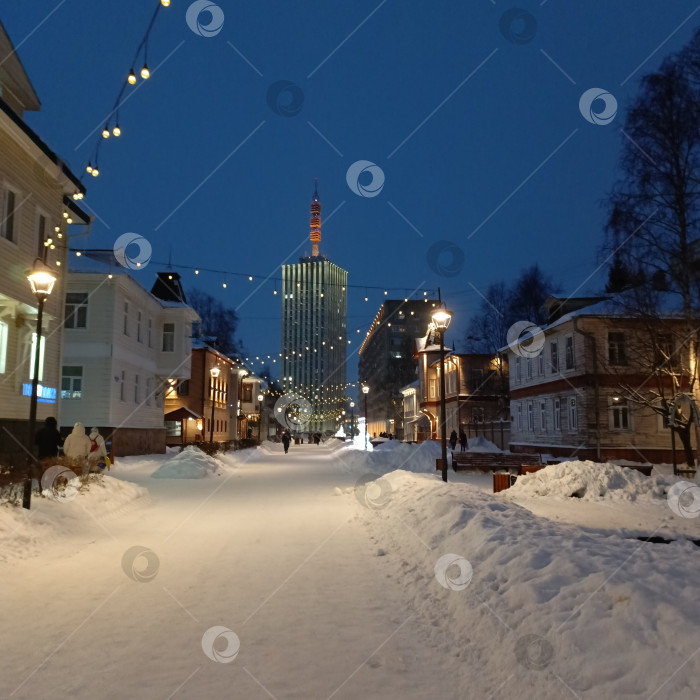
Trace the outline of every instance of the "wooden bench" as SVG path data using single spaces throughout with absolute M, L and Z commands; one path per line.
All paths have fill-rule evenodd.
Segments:
M 454 451 L 452 455 L 452 466 L 455 471 L 475 471 L 492 472 L 500 470 L 512 470 L 519 474 L 523 465 L 535 465 L 540 466 L 541 461 L 539 455 L 527 454 L 462 452 Z

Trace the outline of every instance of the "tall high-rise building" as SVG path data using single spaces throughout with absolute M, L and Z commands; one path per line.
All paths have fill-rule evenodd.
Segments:
M 339 426 L 338 421 L 346 401 L 346 376 L 347 272 L 319 253 L 321 238 L 321 204 L 316 186 L 311 203 L 310 236 L 312 255 L 300 258 L 299 263 L 282 265 L 282 385 L 286 393 L 295 394 L 307 400 L 311 406 L 310 422 L 303 431 L 316 432 L 336 431 Z

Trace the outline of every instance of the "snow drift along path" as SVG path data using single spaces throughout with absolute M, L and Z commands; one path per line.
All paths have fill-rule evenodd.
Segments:
M 259 451 L 225 458 L 220 474 L 198 479 L 150 478 L 164 459 L 118 460 L 111 473 L 148 489 L 151 498 L 139 498 L 131 509 L 103 517 L 91 507 L 92 495 L 65 504 L 35 498 L 33 511 L 13 511 L 20 529 L 32 530 L 32 522 L 74 513 L 76 523 L 28 552 L 17 551 L 0 566 L 2 581 L 0 640 L 0 698 L 101 698 L 251 698 L 427 698 L 456 698 L 450 677 L 441 671 L 441 660 L 423 641 L 394 586 L 385 578 L 365 531 L 358 523 L 359 502 L 334 495 L 334 487 L 350 487 L 357 478 L 339 469 L 331 451 L 323 446 L 292 446 L 289 455 Z M 232 631 L 240 641 L 240 653 L 228 664 L 207 658 L 202 643 L 204 633 L 215 625 Z M 235 645 L 227 648 L 226 639 L 236 639 L 221 629 L 209 655 L 235 654 Z

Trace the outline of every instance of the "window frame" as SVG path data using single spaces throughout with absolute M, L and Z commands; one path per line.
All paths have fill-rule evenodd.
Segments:
M 163 322 L 162 327 L 162 336 L 161 351 L 170 353 L 175 351 L 175 328 L 176 324 L 173 322 Z M 166 343 L 166 338 L 170 338 L 170 343 Z M 172 330 L 169 330 L 169 327 L 172 327 Z M 166 347 L 166 345 L 170 345 L 170 347 Z
M 88 318 L 89 300 L 90 294 L 86 292 L 67 292 L 64 304 L 64 328 L 71 330 L 86 330 L 88 327 Z M 84 300 L 77 302 L 68 301 L 70 296 L 79 296 L 84 297 Z M 83 315 L 84 315 L 84 325 L 76 325 Z M 69 307 L 72 309 L 69 313 Z
M 18 201 L 20 198 L 20 193 L 18 189 L 11 185 L 3 183 L 0 201 L 0 239 L 3 239 L 15 245 L 19 244 L 20 219 Z M 10 194 L 13 199 L 12 212 L 8 214 Z M 11 235 L 8 237 L 8 220 L 11 224 Z
M 84 369 L 84 365 L 62 365 L 61 370 L 61 381 L 60 396 L 61 400 L 79 400 L 83 398 L 83 389 Z M 80 370 L 79 374 L 68 374 L 67 369 L 75 369 Z M 66 379 L 70 380 L 70 388 L 64 388 L 64 383 Z M 80 388 L 75 388 L 76 379 Z

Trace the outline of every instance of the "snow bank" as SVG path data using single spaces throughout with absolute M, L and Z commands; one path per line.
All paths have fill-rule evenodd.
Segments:
M 687 540 L 666 544 L 643 543 L 615 532 L 583 528 L 539 518 L 525 509 L 464 484 L 442 482 L 423 475 L 395 472 L 382 478 L 382 496 L 376 507 L 357 504 L 356 511 L 369 530 L 387 580 L 396 586 L 420 627 L 426 647 L 439 649 L 445 656 L 456 697 L 503 698 L 527 697 L 557 700 L 568 697 L 617 699 L 655 696 L 683 700 L 697 699 L 700 655 L 693 653 L 699 646 L 700 610 L 697 604 L 696 583 L 700 575 L 700 551 Z M 590 478 L 590 484 L 603 484 L 607 492 L 647 493 L 640 483 L 644 475 L 604 469 L 605 478 Z M 556 474 L 556 467 L 538 480 L 529 477 L 525 483 L 562 483 L 568 468 Z M 584 463 L 569 470 L 583 478 L 590 466 Z
M 523 497 L 543 497 L 561 499 L 578 498 L 585 501 L 631 501 L 655 499 L 665 499 L 669 488 L 678 481 L 678 477 L 660 476 L 645 476 L 634 469 L 624 468 L 611 463 L 600 464 L 589 461 L 569 461 L 553 465 L 532 474 L 519 477 L 516 482 L 507 492 L 507 497 L 513 500 Z
M 494 443 L 481 436 L 478 436 L 470 439 L 469 437 L 467 447 L 469 452 L 479 452 L 498 453 L 503 452 Z
M 197 479 L 216 474 L 222 464 L 214 458 L 209 456 L 194 446 L 188 446 L 180 453 L 166 460 L 156 471 L 151 474 L 152 478 L 177 479 Z
M 396 470 L 403 470 L 415 473 L 434 473 L 436 468 L 436 459 L 441 457 L 441 448 L 439 442 L 427 441 L 420 444 L 405 443 L 395 440 L 385 442 L 371 451 L 365 451 L 350 447 L 336 452 L 337 457 L 344 468 L 348 471 L 361 475 L 371 472 L 381 474 Z
M 76 491 L 71 489 L 56 492 L 59 500 L 52 496 L 52 491 L 46 489 L 43 496 L 33 495 L 30 510 L 4 503 L 0 505 L 0 561 L 37 556 L 43 548 L 66 538 L 72 533 L 102 531 L 100 521 L 128 512 L 136 504 L 150 502 L 148 491 L 133 483 L 104 475 L 93 480 Z M 64 492 L 69 500 L 60 500 Z

